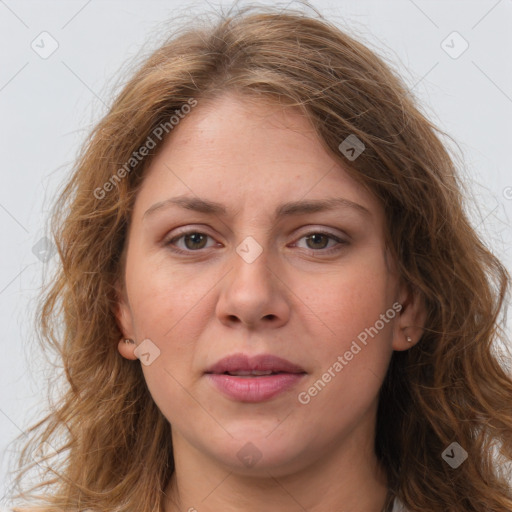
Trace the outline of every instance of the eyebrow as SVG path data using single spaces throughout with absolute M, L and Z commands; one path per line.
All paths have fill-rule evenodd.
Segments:
M 344 198 L 330 198 L 322 200 L 307 200 L 288 202 L 281 205 L 276 208 L 274 215 L 277 218 L 288 216 L 302 215 L 331 210 L 341 207 L 346 208 L 350 208 L 367 216 L 371 216 L 371 212 L 365 207 L 359 204 Z M 223 216 L 227 216 L 227 211 L 224 205 L 220 203 L 207 200 L 195 197 L 182 196 L 178 196 L 161 201 L 154 204 L 144 213 L 143 217 L 147 217 L 157 211 L 175 205 L 185 209 L 207 214 Z

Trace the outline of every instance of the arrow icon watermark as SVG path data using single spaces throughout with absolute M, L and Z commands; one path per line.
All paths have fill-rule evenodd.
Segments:
M 143 365 L 148 366 L 152 364 L 160 355 L 160 350 L 155 343 L 154 343 L 149 339 L 145 339 L 136 347 L 134 351 L 134 355 L 140 360 Z

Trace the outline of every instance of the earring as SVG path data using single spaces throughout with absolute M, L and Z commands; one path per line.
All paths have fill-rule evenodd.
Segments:
M 406 336 L 406 340 L 408 343 L 412 343 L 413 340 L 412 339 L 410 336 Z
M 132 339 L 126 339 L 123 341 L 127 344 L 135 344 L 135 341 Z

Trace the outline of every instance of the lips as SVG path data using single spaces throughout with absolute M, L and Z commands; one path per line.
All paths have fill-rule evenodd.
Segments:
M 220 360 L 208 369 L 205 373 L 216 374 L 226 374 L 249 377 L 254 375 L 254 377 L 281 373 L 291 373 L 296 374 L 305 373 L 304 369 L 282 358 L 268 354 L 254 356 L 250 357 L 244 354 L 233 354 Z
M 261 402 L 269 400 L 296 386 L 306 374 L 302 368 L 280 357 L 269 355 L 262 355 L 250 357 L 243 354 L 234 354 L 220 360 L 205 372 L 205 376 L 212 385 L 230 399 L 239 402 Z

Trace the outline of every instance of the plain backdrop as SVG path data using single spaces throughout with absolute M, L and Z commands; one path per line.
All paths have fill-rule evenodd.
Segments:
M 26 429 L 44 405 L 46 396 L 45 375 L 50 374 L 34 344 L 33 316 L 37 294 L 44 273 L 57 259 L 44 239 L 46 218 L 53 196 L 70 169 L 84 136 L 106 111 L 113 85 L 123 74 L 129 59 L 158 45 L 173 29 L 174 16 L 219 11 L 219 3 L 206 2 L 89 0 L 42 1 L 0 0 L 0 223 L 2 244 L 0 274 L 1 353 L 0 365 L 0 498 L 8 491 L 7 469 L 13 448 L 8 444 Z M 510 150 L 512 138 L 512 0 L 450 1 L 444 0 L 316 1 L 312 5 L 394 64 L 421 103 L 423 111 L 456 142 L 448 141 L 476 201 L 471 216 L 478 230 L 511 271 L 512 158 Z

